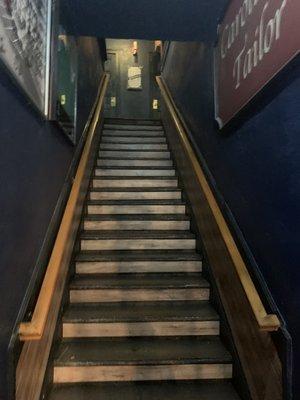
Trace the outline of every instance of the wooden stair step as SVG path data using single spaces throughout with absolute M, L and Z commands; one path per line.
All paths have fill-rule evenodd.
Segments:
M 123 188 L 110 188 L 110 190 L 107 188 L 102 189 L 93 188 L 89 193 L 89 199 L 92 200 L 149 200 L 181 200 L 182 196 L 181 190 L 177 188 L 157 188 L 154 191 L 152 188 L 130 188 L 130 190 Z M 137 189 L 133 191 L 132 189 Z
M 76 275 L 70 284 L 70 303 L 77 303 L 114 302 L 133 301 L 177 301 L 208 300 L 210 292 L 209 284 L 200 274 L 160 273 L 158 274 L 122 274 Z
M 163 129 L 164 128 L 160 125 L 143 125 L 135 124 L 137 125 L 129 124 L 104 124 L 104 130 L 109 130 L 107 129 L 114 130 L 119 130 L 134 131 L 138 130 L 147 131 L 162 131 Z
M 94 382 L 117 381 L 173 380 L 190 379 L 228 379 L 232 377 L 232 358 L 217 336 L 198 336 L 196 337 L 153 337 L 149 338 L 141 337 L 129 338 L 67 341 L 61 343 L 57 353 L 57 357 L 54 362 L 54 383 Z
M 107 400 L 118 399 L 121 392 L 123 400 L 148 400 L 161 399 L 184 400 L 241 400 L 230 381 L 223 380 L 205 381 L 189 380 L 178 381 L 128 382 L 101 383 L 82 385 L 84 384 L 58 385 L 54 385 L 48 400 Z
M 160 137 L 130 136 L 118 136 L 114 135 L 114 136 L 104 134 L 101 139 L 102 144 L 103 143 L 123 143 L 136 144 L 140 143 L 145 144 L 160 144 L 158 143 L 165 144 L 166 142 L 166 137 Z
M 171 168 L 165 169 L 143 169 L 141 168 L 137 169 L 125 168 L 121 169 L 111 168 L 110 169 L 104 168 L 96 168 L 94 174 L 97 178 L 97 176 L 106 176 L 133 177 L 142 177 L 140 176 L 155 177 L 170 176 L 174 177 L 176 174 L 175 169 Z
M 190 230 L 190 220 L 186 215 L 182 214 L 127 214 L 123 215 L 117 214 L 113 215 L 109 214 L 105 214 L 101 215 L 96 215 L 86 216 L 83 223 L 84 230 Z
M 108 137 L 143 137 L 147 138 L 152 137 L 160 137 L 165 138 L 165 134 L 163 130 L 151 131 L 138 129 L 140 130 L 130 130 L 110 129 L 104 129 L 103 132 L 103 136 Z
M 63 318 L 63 337 L 67 338 L 82 337 L 113 337 L 146 336 L 172 336 L 215 335 L 219 335 L 219 318 L 217 314 L 207 301 L 199 301 L 197 302 L 127 302 L 123 304 L 119 303 L 82 304 L 70 305 L 66 311 Z
M 97 160 L 97 166 L 106 166 L 113 167 L 111 166 L 126 167 L 146 167 L 150 166 L 163 167 L 173 166 L 173 161 L 170 159 L 163 160 L 155 159 L 117 159 L 101 158 Z
M 173 200 L 111 200 L 89 201 L 87 204 L 87 210 L 88 214 L 156 214 L 185 214 L 186 210 L 186 205 L 180 200 Z
M 143 159 L 170 159 L 170 152 L 168 151 L 141 151 L 111 150 L 100 150 L 99 153 L 99 157 L 122 159 L 136 159 L 134 160 Z
M 81 243 L 81 250 L 141 250 L 162 249 L 160 250 L 169 249 L 189 249 L 191 250 L 196 248 L 196 240 L 194 235 L 188 231 L 162 231 L 158 230 L 154 231 L 110 231 L 85 231 L 80 235 Z
M 76 272 L 82 274 L 105 273 L 144 273 L 185 272 L 201 272 L 202 268 L 202 257 L 194 251 L 165 251 L 161 252 L 157 251 L 122 251 L 116 252 L 112 251 L 92 252 L 80 252 L 76 258 Z
M 93 187 L 98 188 L 102 188 L 113 187 L 117 188 L 124 187 L 138 187 L 142 188 L 151 187 L 162 187 L 166 188 L 169 187 L 178 188 L 178 178 L 167 178 L 163 179 L 163 177 L 158 177 L 160 178 L 155 179 L 155 177 L 144 179 L 142 177 L 130 179 L 130 177 L 115 179 L 112 178 L 104 179 L 108 177 L 103 177 L 100 179 L 93 179 Z
M 159 143 L 160 144 L 146 144 L 140 143 L 136 144 L 124 143 L 100 143 L 100 151 L 103 150 L 109 150 L 113 151 L 115 150 L 119 151 L 123 150 L 136 151 L 163 151 L 168 149 L 168 145 Z

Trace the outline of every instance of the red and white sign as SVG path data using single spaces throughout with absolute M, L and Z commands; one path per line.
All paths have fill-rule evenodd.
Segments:
M 300 0 L 232 0 L 221 24 L 218 29 L 218 41 L 215 51 L 215 88 L 216 118 L 221 129 L 292 59 L 300 52 Z

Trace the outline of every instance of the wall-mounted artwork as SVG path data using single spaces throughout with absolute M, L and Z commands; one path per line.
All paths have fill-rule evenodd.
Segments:
M 26 93 L 38 109 L 47 117 L 48 111 L 49 85 L 50 44 L 51 30 L 51 0 L 0 0 L 0 58 L 11 74 Z

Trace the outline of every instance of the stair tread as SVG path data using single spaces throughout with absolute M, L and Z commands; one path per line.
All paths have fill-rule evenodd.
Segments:
M 90 192 L 181 192 L 181 188 L 169 187 L 144 187 L 146 188 L 140 187 L 133 188 L 131 187 L 115 187 L 111 188 L 107 187 L 109 188 L 92 188 L 91 187 Z
M 91 303 L 71 305 L 68 307 L 63 317 L 63 323 L 96 323 L 129 322 L 143 322 L 166 321 L 216 321 L 220 318 L 208 301 L 185 301 L 163 302 L 155 301 L 153 302 L 139 302 L 105 303 Z
M 89 215 L 85 216 L 85 221 L 188 221 L 191 219 L 187 215 L 183 214 L 99 214 Z
M 159 161 L 172 162 L 174 161 L 170 159 L 166 159 L 148 158 L 138 158 L 138 159 L 135 157 L 127 157 L 125 158 L 117 156 L 105 156 L 101 155 L 103 156 L 97 158 L 97 161 L 101 160 L 105 160 L 109 161 L 113 160 L 126 161 L 145 161 L 143 162 L 152 161 L 157 162 Z
M 107 181 L 116 180 L 130 180 L 134 181 L 139 180 L 177 180 L 177 178 L 176 176 L 172 177 L 168 176 L 151 176 L 147 177 L 143 176 L 136 178 L 138 177 L 132 177 L 128 176 L 124 177 L 108 176 L 99 177 L 99 176 L 94 175 L 94 181 L 95 179 L 102 180 L 109 180 Z
M 76 255 L 76 261 L 82 262 L 109 261 L 202 261 L 202 256 L 198 253 L 193 250 L 147 250 L 139 251 L 141 250 L 129 251 L 116 251 L 82 251 Z
M 107 117 L 106 119 L 105 117 L 105 124 L 111 124 L 111 125 L 115 124 L 124 125 L 129 125 L 127 124 L 133 125 L 133 124 L 137 125 L 141 124 L 149 126 L 162 126 L 162 124 L 161 120 L 157 119 L 137 118 L 111 118 Z
M 155 206 L 160 205 L 185 205 L 185 201 L 184 203 L 181 199 L 169 199 L 165 200 L 164 199 L 160 200 L 92 200 L 86 201 L 87 205 L 123 205 L 127 206 L 128 205 L 132 206 L 137 205 L 151 205 Z
M 118 239 L 133 240 L 160 239 L 164 240 L 175 239 L 195 239 L 195 235 L 189 231 L 175 230 L 176 231 L 170 230 L 167 231 L 163 230 L 139 231 L 131 230 L 133 231 L 123 230 L 102 230 L 101 232 L 97 231 L 89 230 L 91 231 L 82 231 L 81 236 L 80 236 L 82 240 L 114 240 Z
M 119 398 L 121 392 L 123 400 L 146 400 L 161 399 L 186 400 L 240 400 L 232 384 L 228 381 L 223 380 L 205 381 L 182 381 L 177 381 L 143 382 L 121 382 L 89 384 L 65 385 L 58 385 L 53 387 L 48 400 L 100 400 L 111 400 Z
M 173 171 L 175 169 L 174 166 L 141 166 L 143 167 L 137 166 L 139 167 L 133 166 L 120 167 L 116 166 L 97 166 L 96 169 L 99 170 L 140 170 L 144 171 L 151 170 L 171 170 Z
M 201 288 L 209 288 L 209 283 L 202 277 L 201 273 L 153 273 L 141 274 L 137 273 L 135 274 L 97 274 L 83 275 L 77 274 L 70 283 L 70 289 L 78 290 L 101 289 L 110 289 L 114 288 L 125 289 L 169 289 L 174 288 L 178 289 Z
M 142 131 L 163 131 L 163 127 L 160 125 L 142 125 L 135 124 L 137 125 L 130 124 L 126 125 L 128 124 L 121 125 L 123 124 L 104 124 L 104 130 L 114 130 L 137 131 L 135 130 Z
M 114 339 L 107 339 L 64 341 L 60 344 L 54 364 L 56 366 L 115 365 L 161 365 L 206 364 L 223 363 L 227 364 L 232 362 L 231 356 L 222 343 L 219 337 L 215 336 L 198 336 L 194 337 L 142 337 Z

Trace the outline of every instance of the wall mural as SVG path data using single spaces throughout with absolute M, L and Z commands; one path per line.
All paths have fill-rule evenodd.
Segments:
M 34 103 L 43 114 L 47 116 L 48 110 L 49 70 L 48 65 L 49 61 L 50 37 L 50 24 L 51 0 L 0 0 L 0 58 L 13 76 Z

